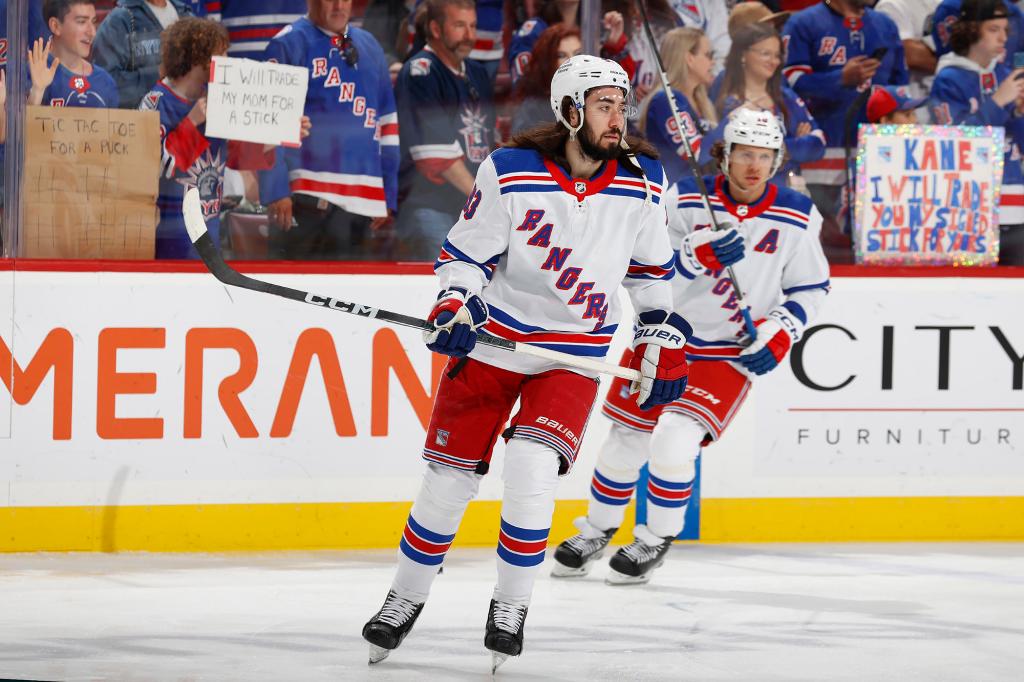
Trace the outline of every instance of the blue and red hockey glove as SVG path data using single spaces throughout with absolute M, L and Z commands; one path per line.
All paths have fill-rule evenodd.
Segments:
M 695 230 L 682 238 L 677 262 L 687 272 L 691 279 L 709 269 L 717 271 L 734 264 L 744 258 L 745 250 L 743 237 L 731 223 L 723 223 L 719 230 L 703 229 Z
M 756 339 L 742 351 L 738 359 L 741 365 L 756 375 L 763 375 L 776 368 L 783 360 L 794 343 L 799 340 L 805 323 L 800 317 L 802 310 L 797 304 L 788 303 L 771 310 L 765 318 L 755 321 L 757 332 Z
M 681 396 L 687 384 L 688 370 L 684 347 L 687 339 L 692 333 L 692 327 L 678 314 L 662 310 L 653 310 L 639 314 L 639 323 L 634 335 L 633 350 L 634 354 L 629 367 L 641 371 L 641 380 L 632 382 L 631 393 L 639 392 L 637 403 L 643 411 L 658 405 L 670 403 Z
M 487 322 L 488 316 L 487 306 L 481 298 L 474 294 L 470 295 L 465 289 L 454 287 L 439 293 L 437 301 L 428 316 L 427 321 L 435 325 L 434 331 L 423 333 L 428 350 L 453 357 L 462 357 L 468 355 L 475 346 L 478 330 Z

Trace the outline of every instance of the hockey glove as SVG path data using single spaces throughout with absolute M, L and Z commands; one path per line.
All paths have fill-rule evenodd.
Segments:
M 479 296 L 470 294 L 463 288 L 452 288 L 440 293 L 436 302 L 427 319 L 435 325 L 434 331 L 424 333 L 424 339 L 429 350 L 438 353 L 454 357 L 462 357 L 469 354 L 475 347 L 477 332 L 488 320 L 487 306 Z
M 731 223 L 722 223 L 719 230 L 703 229 L 695 230 L 682 238 L 677 262 L 692 278 L 703 273 L 706 269 L 719 270 L 732 265 L 744 258 L 745 254 L 743 237 Z
M 640 392 L 636 402 L 643 411 L 658 405 L 670 403 L 681 396 L 686 387 L 688 371 L 684 348 L 687 339 L 692 333 L 692 327 L 677 313 L 660 310 L 653 310 L 639 314 L 639 324 L 634 335 L 633 350 L 634 354 L 629 367 L 641 371 L 641 380 L 632 382 L 631 393 Z
M 793 344 L 799 340 L 804 324 L 797 314 L 785 305 L 776 308 L 769 312 L 766 318 L 755 321 L 757 332 L 756 339 L 742 351 L 738 359 L 742 366 L 756 375 L 763 375 L 776 368 L 783 360 Z

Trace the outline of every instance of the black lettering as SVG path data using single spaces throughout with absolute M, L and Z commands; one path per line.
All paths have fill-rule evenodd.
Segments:
M 945 445 L 947 441 L 947 435 L 950 430 L 949 428 L 940 428 L 939 431 L 942 435 L 942 444 Z
M 887 433 L 886 440 L 887 444 L 894 442 L 898 445 L 901 443 L 901 437 L 902 433 L 901 430 L 893 431 L 887 428 Z
M 943 325 L 929 326 L 916 326 L 915 329 L 920 330 L 935 330 L 939 331 L 939 356 L 938 379 L 938 390 L 948 390 L 949 386 L 950 335 L 953 330 L 973 330 L 974 326 L 947 326 Z
M 820 391 L 833 391 L 841 389 L 847 386 L 857 377 L 853 374 L 849 375 L 843 382 L 834 386 L 826 386 L 813 381 L 808 375 L 804 366 L 803 355 L 806 345 L 818 332 L 828 329 L 839 329 L 851 340 L 856 340 L 856 336 L 846 328 L 839 325 L 825 324 L 811 327 L 807 329 L 802 338 L 793 348 L 790 354 L 791 367 L 797 380 L 810 389 Z
M 830 429 L 826 429 L 825 435 L 827 443 L 831 445 L 835 445 L 839 443 L 840 436 L 840 432 L 838 429 L 836 430 L 835 441 L 831 440 L 830 435 L 831 431 Z
M 996 326 L 991 326 L 990 329 L 999 344 L 1010 359 L 1013 365 L 1012 390 L 1018 390 L 1024 389 L 1024 355 L 1019 356 L 1003 332 Z
M 883 328 L 882 355 L 882 367 L 881 390 L 892 390 L 893 384 L 893 366 L 894 352 L 893 348 L 894 334 L 894 327 L 886 324 Z
M 997 444 L 1003 444 L 1001 443 L 1009 444 L 1010 430 L 1003 428 L 999 428 L 997 436 Z
M 975 445 L 979 444 L 981 441 L 981 430 L 980 427 L 977 431 L 977 439 L 972 441 L 971 434 L 971 430 L 969 427 L 966 432 L 967 434 L 967 440 L 968 444 Z
M 808 438 L 809 436 L 807 429 L 803 428 L 799 428 L 797 434 L 797 443 L 798 445 L 802 443 L 804 439 Z
M 868 444 L 869 435 L 869 431 L 866 429 L 857 429 L 857 444 Z

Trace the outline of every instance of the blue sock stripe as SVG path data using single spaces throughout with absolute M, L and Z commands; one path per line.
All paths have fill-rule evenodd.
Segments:
M 400 541 L 400 551 L 408 558 L 417 563 L 425 565 L 437 565 L 441 564 L 446 554 L 428 555 L 420 552 L 409 545 L 403 537 Z
M 596 489 L 592 484 L 590 491 L 593 498 L 597 501 L 604 504 L 614 506 L 622 506 L 627 505 L 631 498 L 612 498 L 605 495 L 596 490 Z
M 449 535 L 443 535 L 429 530 L 420 525 L 411 515 L 408 518 L 408 524 L 411 530 L 418 536 L 432 543 L 447 544 L 452 542 L 455 536 L 455 532 Z
M 600 482 L 608 487 L 623 491 L 628 490 L 632 490 L 635 486 L 637 481 L 635 480 L 630 483 L 626 483 L 614 481 L 604 476 L 596 469 L 594 471 L 594 477 Z
M 522 541 L 535 541 L 548 539 L 550 528 L 540 529 L 526 529 L 515 526 L 509 523 L 503 518 L 501 518 L 500 525 L 500 529 L 512 538 Z
M 685 490 L 692 487 L 693 481 L 679 482 L 672 482 L 661 479 L 649 473 L 649 480 L 657 486 L 670 490 Z
M 674 500 L 669 500 L 657 497 L 649 494 L 647 499 L 648 503 L 659 507 L 668 508 L 677 508 L 686 506 L 690 499 Z
M 515 566 L 524 567 L 530 567 L 540 565 L 544 560 L 546 553 L 542 551 L 532 555 L 524 555 L 515 553 L 508 550 L 503 545 L 499 544 L 497 548 L 497 555 L 504 561 Z

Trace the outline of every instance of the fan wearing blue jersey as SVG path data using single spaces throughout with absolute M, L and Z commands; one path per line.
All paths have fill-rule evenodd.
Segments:
M 475 345 L 478 331 L 582 357 L 604 358 L 621 315 L 617 291 L 624 286 L 637 312 L 632 366 L 642 376 L 632 387 L 640 407 L 647 408 L 676 399 L 685 387 L 687 369 L 682 349 L 690 333 L 689 323 L 671 311 L 672 256 L 660 197 L 665 177 L 648 143 L 624 136 L 630 86 L 627 73 L 613 61 L 578 54 L 561 65 L 552 78 L 550 103 L 557 122 L 535 127 L 483 159 L 462 211 L 447 235 L 435 265 L 442 289 L 428 319 L 437 327 L 426 335 L 427 348 L 452 357 L 439 384 L 423 450 L 427 470 L 400 541 L 397 572 L 382 609 L 367 622 L 362 634 L 371 645 L 371 664 L 379 661 L 400 645 L 422 610 L 469 501 L 475 496 L 499 435 L 506 441 L 502 477 L 504 484 L 497 549 L 497 578 L 484 629 L 484 646 L 493 653 L 493 667 L 522 652 L 524 626 L 536 576 L 545 557 L 559 476 L 567 474 L 574 464 L 598 388 L 593 373 L 540 357 Z
M 96 33 L 96 12 L 94 0 L 45 0 L 43 10 L 52 38 L 44 45 L 42 38 L 36 40 L 29 55 L 30 76 L 32 81 L 28 99 L 29 104 L 38 105 L 104 108 L 116 108 L 119 103 L 119 93 L 113 78 L 103 69 L 90 63 L 89 58 Z
M 665 64 L 675 103 L 684 129 L 680 131 L 664 89 L 659 87 L 645 98 L 640 107 L 639 129 L 658 150 L 669 182 L 676 182 L 690 172 L 686 159 L 688 154 L 699 155 L 704 134 L 717 125 L 717 116 L 707 90 L 713 81 L 713 51 L 709 40 L 699 28 L 674 28 L 666 34 L 662 42 L 661 50 L 667 60 Z
M 806 103 L 809 110 L 825 135 L 827 146 L 822 159 L 805 163 L 802 168 L 812 198 L 825 215 L 838 221 L 837 227 L 845 231 L 849 223 L 847 149 L 856 146 L 857 125 L 866 121 L 866 99 L 872 85 L 906 85 L 910 79 L 897 26 L 889 17 L 870 8 L 868 0 L 826 0 L 794 14 L 782 30 L 786 65 L 783 72 L 791 87 Z
M 694 330 L 685 347 L 690 369 L 686 392 L 672 403 L 646 410 L 628 398 L 628 386 L 617 377 L 609 389 L 602 411 L 613 423 L 594 470 L 587 516 L 575 521 L 580 533 L 563 542 L 554 553 L 554 577 L 586 576 L 623 521 L 626 506 L 634 493 L 647 496 L 647 523 L 635 526 L 633 542 L 617 551 L 610 560 L 606 581 L 613 585 L 647 583 L 683 528 L 701 448 L 718 440 L 740 408 L 755 378 L 777 369 L 823 303 L 829 286 L 829 270 L 819 240 L 822 217 L 807 196 L 768 182 L 784 161 L 783 129 L 772 112 L 739 108 L 733 113 L 712 153 L 722 172 L 703 181 L 713 192 L 707 199 L 721 229 L 711 229 L 709 210 L 692 176 L 678 182 L 666 192 L 670 238 L 675 249 L 674 310 L 690 322 Z M 742 283 L 752 283 L 743 295 L 757 326 L 756 338 L 747 337 L 728 267 Z M 649 463 L 647 489 L 636 490 L 640 468 Z M 625 351 L 623 365 L 632 361 L 632 352 Z
M 263 54 L 270 40 L 286 27 L 302 18 L 308 11 L 307 0 L 260 0 L 256 3 L 252 0 L 221 0 L 217 2 L 204 2 L 209 18 L 220 21 L 228 31 L 231 43 L 228 52 L 228 56 L 259 60 L 263 59 Z
M 312 121 L 311 141 L 298 149 L 283 149 L 274 168 L 260 175 L 260 194 L 273 224 L 272 243 L 286 259 L 341 260 L 373 260 L 381 257 L 370 249 L 372 236 L 387 225 L 398 206 L 399 128 L 394 96 L 383 50 L 371 35 L 350 23 L 352 0 L 309 0 L 310 16 L 298 19 L 271 40 L 263 56 L 266 60 L 308 68 L 308 82 L 305 111 Z
M 496 118 L 491 81 L 484 67 L 469 57 L 476 40 L 476 12 L 473 0 L 426 0 L 424 20 L 428 35 L 426 47 L 405 63 L 398 77 L 395 88 L 401 126 L 400 212 L 397 228 L 406 258 L 425 259 L 434 257 L 472 190 L 475 173 L 495 145 Z
M 712 91 L 711 95 L 722 118 L 719 127 L 705 136 L 701 158 L 702 163 L 709 161 L 711 147 L 720 139 L 730 113 L 741 106 L 769 111 L 781 119 L 784 124 L 787 159 L 771 181 L 804 191 L 805 187 L 800 173 L 799 164 L 818 160 L 824 155 L 826 144 L 825 137 L 801 98 L 783 83 L 781 68 L 783 56 L 781 38 L 771 22 L 757 22 L 736 30 L 726 64 L 724 77 Z
M 932 86 L 930 106 L 934 122 L 941 125 L 1002 126 L 1006 133 L 1002 183 L 999 201 L 1000 241 L 999 260 L 1001 264 L 1024 265 L 1024 173 L 1021 162 L 1024 145 L 1024 69 L 1011 70 L 999 60 L 1006 48 L 1010 15 L 1001 0 L 963 0 L 958 20 L 951 29 L 950 43 L 953 50 L 940 58 L 935 79 Z
M 196 187 L 199 191 L 208 231 L 215 243 L 219 243 L 219 219 L 224 170 L 227 164 L 228 146 L 225 140 L 205 136 L 206 106 L 206 90 L 210 77 L 210 65 L 213 56 L 226 54 L 228 44 L 227 31 L 214 21 L 188 16 L 176 22 L 163 33 L 161 70 L 165 75 L 142 99 L 138 109 L 159 112 L 162 147 L 162 165 L 158 201 L 160 217 L 156 233 L 156 258 L 183 259 L 197 257 L 185 228 L 182 212 L 182 199 L 186 188 Z

